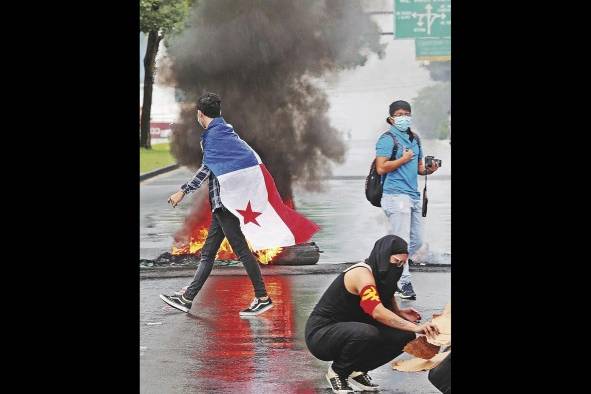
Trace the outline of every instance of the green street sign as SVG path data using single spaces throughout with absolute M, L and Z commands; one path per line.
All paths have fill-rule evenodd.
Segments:
M 415 41 L 416 60 L 439 61 L 447 61 L 451 60 L 451 38 L 417 38 Z
M 448 37 L 451 37 L 451 0 L 395 0 L 394 19 L 394 39 L 409 38 Z

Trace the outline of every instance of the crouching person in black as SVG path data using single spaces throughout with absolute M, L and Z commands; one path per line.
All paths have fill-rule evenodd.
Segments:
M 333 361 L 326 375 L 334 393 L 349 393 L 362 390 L 377 391 L 379 386 L 371 382 L 368 372 L 390 361 L 402 353 L 404 346 L 415 338 L 415 333 L 423 333 L 429 336 L 438 334 L 437 328 L 429 322 L 420 325 L 416 324 L 421 318 L 418 312 L 412 308 L 399 309 L 394 298 L 396 286 L 408 257 L 407 243 L 400 236 L 388 235 L 378 240 L 365 263 L 358 263 L 339 274 L 325 292 L 313 310 L 306 324 L 305 335 L 307 347 L 316 358 L 326 361 Z

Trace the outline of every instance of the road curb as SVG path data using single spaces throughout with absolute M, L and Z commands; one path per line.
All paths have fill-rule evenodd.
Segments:
M 180 168 L 180 164 L 174 164 L 159 169 L 141 174 L 140 175 L 140 182 L 149 179 L 158 175 L 166 173 L 174 170 Z
M 284 275 L 328 274 L 336 274 L 356 263 L 336 263 L 334 264 L 322 264 L 295 266 L 277 265 L 260 265 L 263 276 Z M 177 277 L 192 277 L 197 267 L 197 264 L 189 264 L 182 267 L 158 267 L 140 268 L 140 279 L 176 278 Z M 229 266 L 214 266 L 211 275 L 218 276 L 240 276 L 247 275 L 245 270 L 241 265 Z M 451 265 L 441 264 L 429 264 L 409 267 L 411 272 L 451 272 Z

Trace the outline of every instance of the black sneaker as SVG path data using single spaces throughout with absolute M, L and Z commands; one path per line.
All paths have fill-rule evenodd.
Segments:
M 345 394 L 354 393 L 354 389 L 350 386 L 346 377 L 337 375 L 332 369 L 333 368 L 329 367 L 329 371 L 325 376 L 331 387 L 333 393 L 341 394 Z
M 173 295 L 178 296 L 179 296 L 183 295 L 186 290 L 187 290 L 187 286 L 186 286 L 182 288 L 181 289 L 181 290 L 174 292 Z
M 272 308 L 273 306 L 272 299 L 271 301 L 270 297 L 266 300 L 260 300 L 259 298 L 255 297 L 249 307 L 239 312 L 240 316 L 255 316 L 260 314 Z
M 192 305 L 192 301 L 186 299 L 181 295 L 175 295 L 169 296 L 160 294 L 160 298 L 166 303 L 171 306 L 186 313 L 190 310 Z
M 412 285 L 410 282 L 403 285 L 401 290 L 402 290 L 400 294 L 400 298 L 405 299 L 416 300 L 416 294 L 413 289 Z
M 417 263 L 415 262 L 409 258 L 408 261 L 409 266 L 424 266 L 427 264 L 423 262 Z
M 359 372 L 353 372 L 348 378 L 348 382 L 351 387 L 356 391 L 379 391 L 379 385 L 375 384 L 371 382 L 371 377 L 367 373 Z

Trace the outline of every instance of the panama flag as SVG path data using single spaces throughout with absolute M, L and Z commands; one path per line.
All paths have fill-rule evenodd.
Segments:
M 211 122 L 202 136 L 202 145 L 204 153 L 203 161 L 218 179 L 220 186 L 220 198 L 224 206 L 240 220 L 241 228 L 246 238 L 255 251 L 265 249 L 289 246 L 306 242 L 320 229 L 317 225 L 283 203 L 272 177 L 256 152 L 236 134 L 232 126 L 226 123 L 221 116 Z

